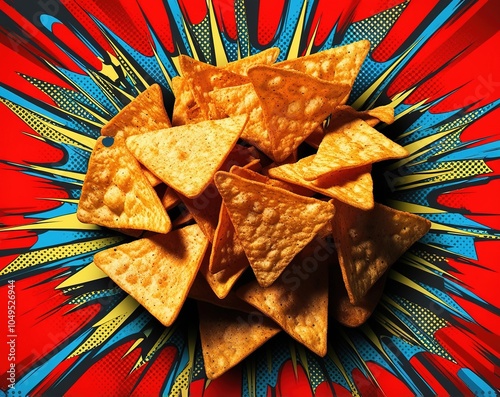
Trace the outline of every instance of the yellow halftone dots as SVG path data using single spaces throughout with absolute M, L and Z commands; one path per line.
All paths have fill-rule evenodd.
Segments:
M 121 241 L 123 237 L 112 237 L 108 238 L 105 238 L 71 244 L 61 245 L 44 249 L 34 250 L 28 252 L 20 255 L 13 261 L 3 269 L 0 272 L 0 276 L 31 267 L 50 263 L 59 260 L 72 257 L 91 252 L 100 250 Z
M 124 300 L 119 303 L 116 307 L 101 320 L 93 326 L 97 329 L 76 349 L 68 357 L 68 359 L 82 354 L 101 345 L 111 336 L 117 331 L 136 309 L 140 306 L 138 302 L 130 296 L 127 296 Z
M 81 286 L 89 282 L 100 279 L 108 277 L 106 273 L 105 273 L 94 264 L 92 261 L 91 263 L 78 271 L 56 287 L 58 289 L 64 289 Z
M 188 351 L 188 361 L 186 365 L 179 375 L 178 375 L 173 384 L 168 397 L 179 397 L 177 396 L 188 397 L 189 395 L 189 386 L 191 382 L 194 365 L 195 351 L 197 340 L 197 332 L 190 328 L 188 335 L 187 345 Z M 208 383 L 205 385 L 208 386 Z

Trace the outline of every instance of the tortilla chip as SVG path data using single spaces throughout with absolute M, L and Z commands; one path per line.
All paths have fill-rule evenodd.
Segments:
M 228 224 L 230 221 L 227 215 L 223 215 L 225 218 L 222 226 L 216 230 L 221 230 L 228 227 L 232 235 L 225 238 L 225 245 L 215 243 L 219 240 L 214 240 L 210 254 L 206 262 L 202 264 L 200 271 L 212 290 L 219 299 L 223 299 L 227 297 L 234 285 L 250 265 L 235 235 L 233 226 Z M 223 265 L 219 265 L 222 269 L 214 273 L 210 270 L 210 266 L 215 262 L 219 260 L 218 258 L 223 259 Z M 229 246 L 231 242 L 235 245 L 233 247 Z
M 427 219 L 413 214 L 393 209 L 377 203 L 372 210 L 366 211 L 360 210 L 340 202 L 336 202 L 337 211 L 339 215 L 334 218 L 333 236 L 337 247 L 339 261 L 350 302 L 355 305 L 359 304 L 368 291 L 376 282 L 400 256 L 418 240 L 427 233 L 431 225 Z
M 360 119 L 356 119 L 349 121 L 345 121 L 345 118 L 349 118 L 349 115 L 345 115 L 332 120 L 314 158 L 307 168 L 302 171 L 305 180 L 313 180 L 323 175 L 336 171 L 344 169 L 357 167 L 385 160 L 402 158 L 408 156 L 408 151 L 373 128 L 369 126 L 366 122 Z
M 218 297 L 203 275 L 198 274 L 191 287 L 188 297 L 195 300 L 209 303 L 216 306 L 220 307 L 220 308 L 236 310 L 246 313 L 251 313 L 256 312 L 255 308 L 242 300 L 232 291 L 222 298 Z M 209 262 L 205 261 L 201 264 L 200 273 L 205 266 L 205 270 L 208 270 L 204 264 Z
M 260 100 L 266 127 L 270 136 L 273 159 L 278 162 L 285 160 L 330 114 L 333 110 L 347 94 L 349 90 L 349 86 L 330 83 L 293 70 L 287 70 L 269 66 L 254 66 L 248 71 L 248 75 Z
M 174 230 L 165 235 L 158 235 L 138 240 L 99 252 L 94 257 L 94 263 L 125 291 L 142 305 L 165 326 L 171 326 L 177 317 L 181 309 L 200 266 L 209 242 L 196 224 Z
M 231 310 L 224 310 L 200 301 L 198 305 L 200 337 L 206 375 L 210 379 L 215 379 L 242 361 L 281 330 L 275 323 L 259 314 L 255 315 Z
M 214 119 L 219 118 L 217 110 L 213 104 L 210 97 L 209 92 L 217 88 L 235 86 L 248 83 L 247 77 L 232 72 L 228 70 L 204 63 L 184 55 L 179 55 L 179 61 L 182 77 L 186 79 L 189 85 L 192 94 L 196 103 L 200 108 L 201 113 L 205 119 Z
M 252 305 L 279 324 L 290 336 L 320 356 L 325 356 L 327 351 L 328 297 L 328 261 L 334 250 L 322 252 L 323 247 L 319 244 L 319 239 L 316 239 L 297 255 L 288 268 L 271 286 L 264 288 L 255 281 L 240 288 L 236 292 L 239 297 Z
M 269 169 L 269 174 L 273 177 L 301 186 L 351 205 L 358 208 L 366 210 L 373 208 L 374 204 L 373 191 L 373 181 L 371 175 L 371 165 L 336 171 L 325 175 L 313 181 L 304 180 L 303 173 L 314 159 L 314 154 L 302 159 L 295 163 L 285 164 Z
M 197 105 L 188 83 L 187 79 L 180 76 L 175 76 L 172 80 L 172 90 L 175 98 L 172 116 L 172 125 L 176 126 L 195 123 L 203 120 L 204 119 L 201 114 L 199 106 Z
M 335 209 L 331 203 L 294 194 L 283 189 L 246 179 L 230 173 L 220 171 L 215 174 L 214 181 L 221 195 L 242 246 L 258 281 L 261 286 L 268 286 L 272 284 L 295 256 L 301 251 L 334 216 Z
M 356 327 L 360 326 L 366 322 L 372 314 L 377 306 L 383 294 L 386 280 L 388 272 L 384 273 L 377 281 L 367 292 L 365 296 L 360 299 L 359 303 L 355 305 L 350 302 L 349 297 L 342 278 L 341 271 L 337 260 L 335 266 L 330 266 L 329 312 L 329 316 L 341 324 L 348 327 Z
M 284 61 L 276 64 L 277 67 L 296 70 L 327 81 L 338 84 L 343 84 L 352 87 L 362 65 L 370 49 L 370 42 L 366 40 L 363 40 L 327 50 L 295 59 Z M 342 103 L 346 102 L 349 97 L 346 96 Z
M 101 129 L 102 136 L 114 136 L 121 131 L 125 138 L 142 133 L 171 127 L 171 123 L 168 115 L 165 109 L 163 99 L 161 88 L 158 84 L 153 84 L 141 93 L 127 105 L 105 125 Z
M 230 71 L 234 73 L 246 76 L 249 68 L 253 66 L 262 64 L 269 65 L 273 64 L 277 59 L 279 55 L 280 51 L 278 47 L 272 47 L 250 56 L 231 62 L 224 66 L 225 69 Z
M 168 210 L 176 206 L 180 201 L 180 200 L 179 196 L 175 190 L 170 187 L 167 187 L 164 194 L 163 195 L 161 200 L 162 204 L 166 210 Z
M 126 147 L 121 132 L 114 137 L 102 137 L 98 138 L 90 158 L 87 172 L 78 205 L 77 216 L 80 221 L 86 223 L 91 223 L 111 228 L 148 230 L 160 233 L 167 233 L 171 228 L 171 222 L 157 194 L 142 172 L 139 164 Z
M 137 159 L 169 186 L 189 198 L 194 198 L 203 192 L 211 181 L 215 172 L 223 163 L 238 139 L 246 121 L 245 115 L 219 120 L 211 120 L 148 133 L 128 138 L 126 142 L 127 146 Z
M 222 200 L 218 191 L 214 184 L 210 183 L 201 194 L 194 198 L 189 198 L 180 193 L 177 193 L 179 197 L 211 243 L 213 242 L 215 230 L 216 230 L 219 217 L 219 211 L 221 206 Z
M 270 139 L 264 120 L 263 112 L 259 98 L 256 93 L 252 84 L 248 83 L 240 86 L 223 88 L 212 91 L 210 94 L 214 104 L 217 108 L 220 115 L 224 114 L 231 117 L 242 115 L 248 115 L 248 121 L 241 135 L 241 139 L 256 147 L 269 157 L 273 156 Z

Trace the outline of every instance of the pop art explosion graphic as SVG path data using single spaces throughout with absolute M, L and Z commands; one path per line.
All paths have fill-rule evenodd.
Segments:
M 1 396 L 443 396 L 495 396 L 500 388 L 500 270 L 498 256 L 500 249 L 500 121 L 499 3 L 495 1 L 424 0 L 358 1 L 294 0 L 110 0 L 0 0 L 0 106 L 1 116 L 0 175 L 1 191 L 0 224 Z M 167 109 L 172 109 L 171 79 L 178 74 L 177 57 L 182 53 L 219 66 L 270 47 L 280 47 L 280 61 L 367 38 L 372 46 L 354 86 L 349 103 L 360 110 L 390 103 L 395 108 L 396 122 L 381 131 L 411 151 L 409 157 L 374 169 L 377 201 L 423 216 L 432 221 L 431 231 L 392 267 L 383 299 L 368 323 L 356 329 L 330 325 L 328 355 L 321 359 L 282 334 L 216 381 L 206 380 L 198 337 L 197 321 L 189 302 L 175 325 L 167 329 L 92 264 L 94 253 L 130 239 L 116 232 L 78 222 L 75 213 L 89 157 L 101 127 L 137 95 L 155 82 L 164 88 Z

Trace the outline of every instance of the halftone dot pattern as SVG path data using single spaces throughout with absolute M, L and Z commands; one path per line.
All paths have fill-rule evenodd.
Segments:
M 0 102 L 5 104 L 10 109 L 35 131 L 36 131 L 42 136 L 55 142 L 74 144 L 76 143 L 64 135 L 60 133 L 49 127 L 52 122 L 44 117 L 37 115 L 21 106 L 17 105 L 10 101 L 2 98 L 0 98 Z
M 408 3 L 403 3 L 392 8 L 350 25 L 343 41 L 347 43 L 353 42 L 362 39 L 367 39 L 371 42 L 370 52 L 374 50 L 384 38 L 397 19 L 398 19 L 406 7 Z
M 114 332 L 119 324 L 128 316 L 126 315 L 122 315 L 110 320 L 96 329 L 89 338 L 85 340 L 85 342 L 78 346 L 78 348 L 70 355 L 77 356 L 85 352 L 95 348 L 103 343 L 102 342 L 108 338 L 110 334 Z
M 85 149 L 73 146 L 64 145 L 68 157 L 71 161 L 68 161 L 62 166 L 64 170 L 78 172 L 84 174 L 86 174 L 88 163 L 90 156 L 90 149 Z
M 1 275 L 20 270 L 33 266 L 47 263 L 64 258 L 69 258 L 83 254 L 101 250 L 111 245 L 114 245 L 122 241 L 125 238 L 118 236 L 114 237 L 111 237 L 65 245 L 31 251 L 20 255 L 0 272 Z
M 87 110 L 90 109 L 95 113 L 103 115 L 102 110 L 90 102 L 80 93 L 74 91 L 50 84 L 46 82 L 30 77 L 26 75 L 22 75 L 25 79 L 51 97 L 61 109 L 63 109 L 68 112 L 89 121 L 100 122 Z
M 248 38 L 248 27 L 246 17 L 246 11 L 244 3 L 244 0 L 236 0 L 234 5 L 235 9 L 236 23 L 238 35 L 238 43 L 240 52 L 242 57 L 250 55 L 249 52 L 250 44 Z
M 465 161 L 444 162 L 435 164 L 437 165 L 436 170 L 448 170 L 448 172 L 444 174 L 437 176 L 430 181 L 434 181 L 432 182 L 440 181 L 440 182 L 452 180 L 456 180 L 466 178 L 473 176 L 481 175 L 490 173 L 492 171 L 483 160 L 463 160 Z
M 80 295 L 72 299 L 67 303 L 72 304 L 82 304 L 87 303 L 91 301 L 103 299 L 109 299 L 110 297 L 120 293 L 121 289 L 117 287 L 112 289 L 98 290 L 90 291 Z
M 314 390 L 323 382 L 327 380 L 326 375 L 323 370 L 319 363 L 317 356 L 315 356 L 306 351 L 306 356 L 307 358 L 305 363 L 303 363 L 308 369 L 308 374 L 310 383 L 313 390 Z
M 204 370 L 204 364 L 203 357 L 201 349 L 197 348 L 195 352 L 194 364 L 192 370 L 192 377 L 193 379 L 197 379 L 203 377 L 205 373 Z
M 199 24 L 191 25 L 190 26 L 196 38 L 196 42 L 198 45 L 199 50 L 201 50 L 200 59 L 207 63 L 214 64 L 215 60 L 213 57 L 213 53 L 211 37 L 211 30 L 210 22 L 208 14 Z
M 411 321 L 407 321 L 407 326 L 411 329 L 419 341 L 421 346 L 426 348 L 426 350 L 445 358 L 452 359 L 449 355 L 437 341 L 433 337 L 434 333 L 438 330 L 448 325 L 446 321 L 438 316 L 430 310 L 422 306 L 401 297 L 394 297 L 395 300 L 411 314 Z

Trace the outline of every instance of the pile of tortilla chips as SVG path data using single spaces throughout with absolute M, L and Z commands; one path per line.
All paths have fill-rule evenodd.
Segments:
M 171 81 L 175 97 L 172 122 L 166 112 L 160 87 L 154 83 L 104 126 L 90 159 L 77 213 L 79 219 L 136 236 L 134 241 L 97 253 L 93 262 L 167 327 L 173 324 L 187 298 L 199 300 L 199 329 L 207 377 L 215 378 L 230 369 L 282 330 L 318 355 L 326 355 L 328 325 L 335 321 L 348 326 L 358 326 L 367 320 L 380 298 L 389 267 L 431 228 L 427 219 L 373 202 L 372 163 L 408 156 L 408 151 L 373 128 L 380 122 L 392 123 L 395 111 L 388 105 L 360 112 L 345 104 L 371 44 L 361 41 L 295 59 L 277 63 L 279 49 L 273 48 L 222 67 L 208 65 L 186 56 L 179 56 L 180 74 Z

